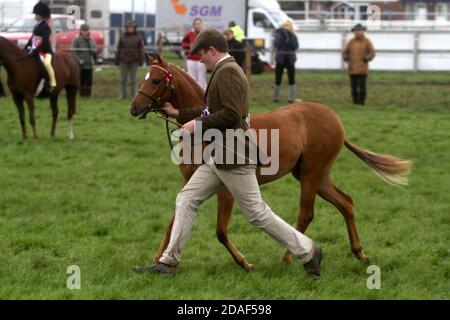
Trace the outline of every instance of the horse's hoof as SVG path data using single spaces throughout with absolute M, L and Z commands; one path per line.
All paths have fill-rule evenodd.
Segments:
M 248 272 L 250 272 L 255 270 L 255 266 L 252 264 L 250 264 L 246 262 L 243 267 L 244 267 L 244 269 Z
M 371 263 L 370 262 L 370 258 L 369 256 L 365 256 L 359 259 L 364 263 L 367 264 Z
M 364 251 L 362 249 L 360 250 L 355 252 L 356 257 L 360 260 L 365 263 L 369 263 L 370 261 L 370 260 L 369 256 L 365 255 Z

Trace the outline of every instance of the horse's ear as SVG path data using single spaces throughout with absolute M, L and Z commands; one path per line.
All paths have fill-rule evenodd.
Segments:
M 168 67 L 167 66 L 167 64 L 165 60 L 157 53 L 155 53 L 155 56 L 160 65 L 164 68 Z
M 147 64 L 149 66 L 152 64 L 155 59 L 152 55 L 148 54 L 146 54 Z

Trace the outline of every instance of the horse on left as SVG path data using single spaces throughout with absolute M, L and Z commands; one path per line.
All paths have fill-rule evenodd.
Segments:
M 32 56 L 28 56 L 25 51 L 4 37 L 0 37 L 0 64 L 4 66 L 8 73 L 7 83 L 14 101 L 18 109 L 23 138 L 28 138 L 25 122 L 24 100 L 26 101 L 29 111 L 29 120 L 33 130 L 33 138 L 38 139 L 36 128 L 34 98 L 43 77 L 41 62 L 37 60 Z M 42 92 L 37 97 L 49 98 L 52 111 L 52 121 L 51 136 L 55 137 L 56 124 L 58 116 L 58 97 L 62 90 L 66 90 L 68 109 L 68 133 L 69 139 L 74 139 L 72 118 L 76 111 L 76 99 L 79 88 L 79 64 L 75 57 L 69 53 L 63 52 L 61 53 L 56 53 L 52 62 L 55 73 L 57 84 L 56 88 L 51 92 Z

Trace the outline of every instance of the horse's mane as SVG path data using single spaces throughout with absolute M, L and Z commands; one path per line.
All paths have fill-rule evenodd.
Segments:
M 168 63 L 169 65 L 169 66 L 173 67 L 177 70 L 187 79 L 194 89 L 196 91 L 195 94 L 199 96 L 203 97 L 204 93 L 204 91 L 201 87 L 185 70 L 178 66 L 172 63 Z
M 11 50 L 14 55 L 24 56 L 25 54 L 26 53 L 22 51 L 21 48 L 11 41 L 4 37 L 0 36 L 0 51 L 4 49 L 8 49 Z

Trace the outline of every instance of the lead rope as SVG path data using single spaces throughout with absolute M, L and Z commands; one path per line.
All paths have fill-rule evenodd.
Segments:
M 166 128 L 166 132 L 168 140 L 170 147 L 170 151 L 172 152 L 174 148 L 172 143 L 171 136 L 171 132 L 169 132 L 169 121 L 167 117 L 161 117 L 165 119 Z
M 159 114 L 157 114 L 159 118 L 165 120 L 166 122 L 166 130 L 169 141 L 169 143 L 171 147 L 171 153 L 173 149 L 173 146 L 171 141 L 168 127 L 168 124 L 169 122 L 181 128 L 182 126 L 181 124 L 175 121 L 171 120 L 167 117 L 162 116 Z M 248 163 L 254 164 L 254 162 L 244 155 L 241 155 L 239 154 L 235 151 L 228 148 L 222 144 L 221 143 L 217 143 L 217 145 L 225 149 L 232 152 L 238 156 L 242 157 L 246 160 L 250 162 Z

